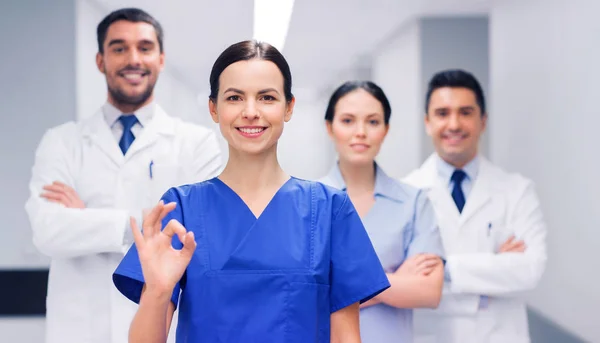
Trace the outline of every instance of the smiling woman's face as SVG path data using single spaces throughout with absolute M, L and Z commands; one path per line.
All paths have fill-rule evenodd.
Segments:
M 230 148 L 238 152 L 253 154 L 259 154 L 267 152 L 276 152 L 276 144 L 282 133 L 284 124 L 291 119 L 294 103 L 294 98 L 290 102 L 286 101 L 284 90 L 284 79 L 281 72 L 273 62 L 257 59 L 236 62 L 225 68 L 219 78 L 219 90 L 216 102 L 209 101 L 209 107 L 213 120 L 219 124 L 221 132 L 229 144 Z
M 388 130 L 388 125 L 385 124 L 384 111 L 382 104 L 372 95 L 368 92 L 359 88 L 345 95 L 339 99 L 336 105 L 332 122 L 327 122 L 328 132 L 334 143 L 340 159 L 351 164 L 372 164 L 380 149 Z

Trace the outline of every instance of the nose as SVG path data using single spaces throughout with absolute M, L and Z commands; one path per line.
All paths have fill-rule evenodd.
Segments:
M 249 100 L 245 102 L 245 106 L 242 113 L 243 118 L 251 120 L 259 118 L 260 115 L 257 107 L 254 100 Z
M 460 114 L 455 112 L 451 114 L 448 119 L 448 128 L 451 130 L 459 130 L 460 128 Z
M 131 66 L 135 66 L 137 67 L 141 64 L 141 60 L 139 52 L 135 49 L 130 49 L 130 53 L 128 55 L 128 62 Z
M 355 133 L 356 136 L 359 137 L 363 138 L 366 137 L 366 128 L 364 123 L 357 123 Z

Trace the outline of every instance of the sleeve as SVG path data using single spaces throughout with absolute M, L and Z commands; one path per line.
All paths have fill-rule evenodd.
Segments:
M 544 271 L 547 259 L 546 246 L 546 226 L 543 218 L 540 204 L 532 183 L 528 183 L 515 205 L 513 214 L 507 220 L 508 230 L 513 232 L 516 238 L 525 242 L 526 250 L 522 253 L 479 253 L 452 255 L 448 256 L 447 265 L 451 277 L 450 290 L 454 293 L 461 293 L 480 294 L 494 296 L 507 296 L 532 289 L 536 287 Z
M 433 254 L 438 256 L 444 260 L 444 251 L 439 229 L 433 208 L 425 193 L 419 190 L 416 198 L 414 212 L 412 237 L 407 250 L 407 257 L 413 256 L 418 254 L 425 253 Z
M 139 304 L 143 287 L 145 282 L 141 265 L 135 243 L 125 255 L 113 274 L 113 282 L 116 288 L 126 297 L 132 301 Z M 174 189 L 172 188 L 165 193 L 161 199 L 166 204 L 172 202 L 177 202 L 176 208 L 172 211 L 163 219 L 162 224 L 163 229 L 170 220 L 174 219 L 183 224 L 182 215 L 181 202 Z M 171 300 L 177 309 L 182 280 L 181 281 L 176 284 L 171 297 Z M 175 235 L 172 244 L 175 249 L 181 249 L 183 245 Z M 185 279 L 185 273 L 182 279 Z
M 339 208 L 333 215 L 331 234 L 330 289 L 330 313 L 335 312 L 357 302 L 365 302 L 391 286 L 359 216 L 345 192 Z
M 36 151 L 29 188 L 30 194 L 25 207 L 33 233 L 33 243 L 39 251 L 48 256 L 55 258 L 68 258 L 107 252 L 124 253 L 128 246 L 124 241 L 130 213 L 126 210 L 114 209 L 89 208 L 81 209 L 67 208 L 59 204 L 48 201 L 40 196 L 43 191 L 43 187 L 55 181 L 63 182 L 78 191 L 75 185 L 72 158 L 73 153 L 72 148 L 65 143 L 64 137 L 70 137 L 76 133 L 65 130 L 75 127 L 65 123 L 65 126 L 49 130 L 44 135 Z

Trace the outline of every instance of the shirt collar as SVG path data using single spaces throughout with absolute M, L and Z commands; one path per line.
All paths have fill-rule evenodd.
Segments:
M 374 190 L 375 196 L 383 196 L 398 201 L 402 201 L 404 198 L 404 192 L 401 192 L 396 182 L 383 171 L 376 162 L 374 162 L 375 168 L 375 186 Z M 339 162 L 336 162 L 328 174 L 328 178 L 331 183 L 330 185 L 335 188 L 346 191 L 347 187 L 339 168 Z
M 436 164 L 439 177 L 443 180 L 448 184 L 450 183 L 452 175 L 457 168 L 448 163 L 436 154 Z M 465 165 L 462 169 L 466 174 L 467 178 L 471 181 L 474 181 L 477 177 L 479 169 L 480 159 L 478 154 L 472 160 Z
M 134 112 L 141 126 L 144 127 L 148 125 L 154 116 L 155 112 L 155 102 L 153 101 Z M 123 113 L 113 105 L 107 101 L 102 108 L 103 114 L 106 122 L 111 128 L 115 125 L 119 118 Z

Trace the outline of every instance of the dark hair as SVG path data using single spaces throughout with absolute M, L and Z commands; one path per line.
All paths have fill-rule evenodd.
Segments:
M 283 55 L 274 47 L 267 43 L 254 40 L 241 41 L 230 46 L 222 52 L 216 60 L 212 68 L 209 79 L 210 85 L 210 91 L 209 100 L 216 102 L 219 89 L 219 78 L 223 71 L 230 65 L 239 61 L 247 61 L 253 59 L 258 59 L 273 62 L 278 68 L 283 75 L 284 83 L 284 90 L 286 101 L 290 102 L 293 97 L 292 90 L 292 78 L 289 66 Z
M 486 114 L 485 97 L 480 84 L 472 74 L 466 71 L 458 69 L 451 69 L 447 70 L 444 70 L 437 73 L 433 76 L 429 83 L 425 101 L 425 113 L 429 112 L 428 111 L 431 96 L 434 91 L 440 88 L 448 87 L 455 88 L 466 88 L 470 90 L 474 93 L 477 103 L 480 108 L 482 116 Z
M 384 111 L 384 121 L 387 126 L 389 123 L 391 112 L 391 107 L 388 99 L 382 89 L 374 83 L 370 81 L 347 81 L 336 89 L 331 96 L 325 113 L 325 120 L 331 122 L 333 121 L 335 112 L 335 107 L 341 98 L 349 93 L 359 89 L 365 90 L 380 102 Z
M 164 35 L 163 30 L 159 22 L 145 11 L 137 8 L 124 8 L 112 12 L 105 17 L 97 26 L 97 36 L 98 50 L 100 53 L 104 53 L 104 49 L 103 45 L 106 39 L 107 32 L 110 26 L 115 22 L 122 20 L 133 22 L 144 22 L 150 24 L 154 27 L 159 45 L 160 52 L 163 52 L 163 37 Z

